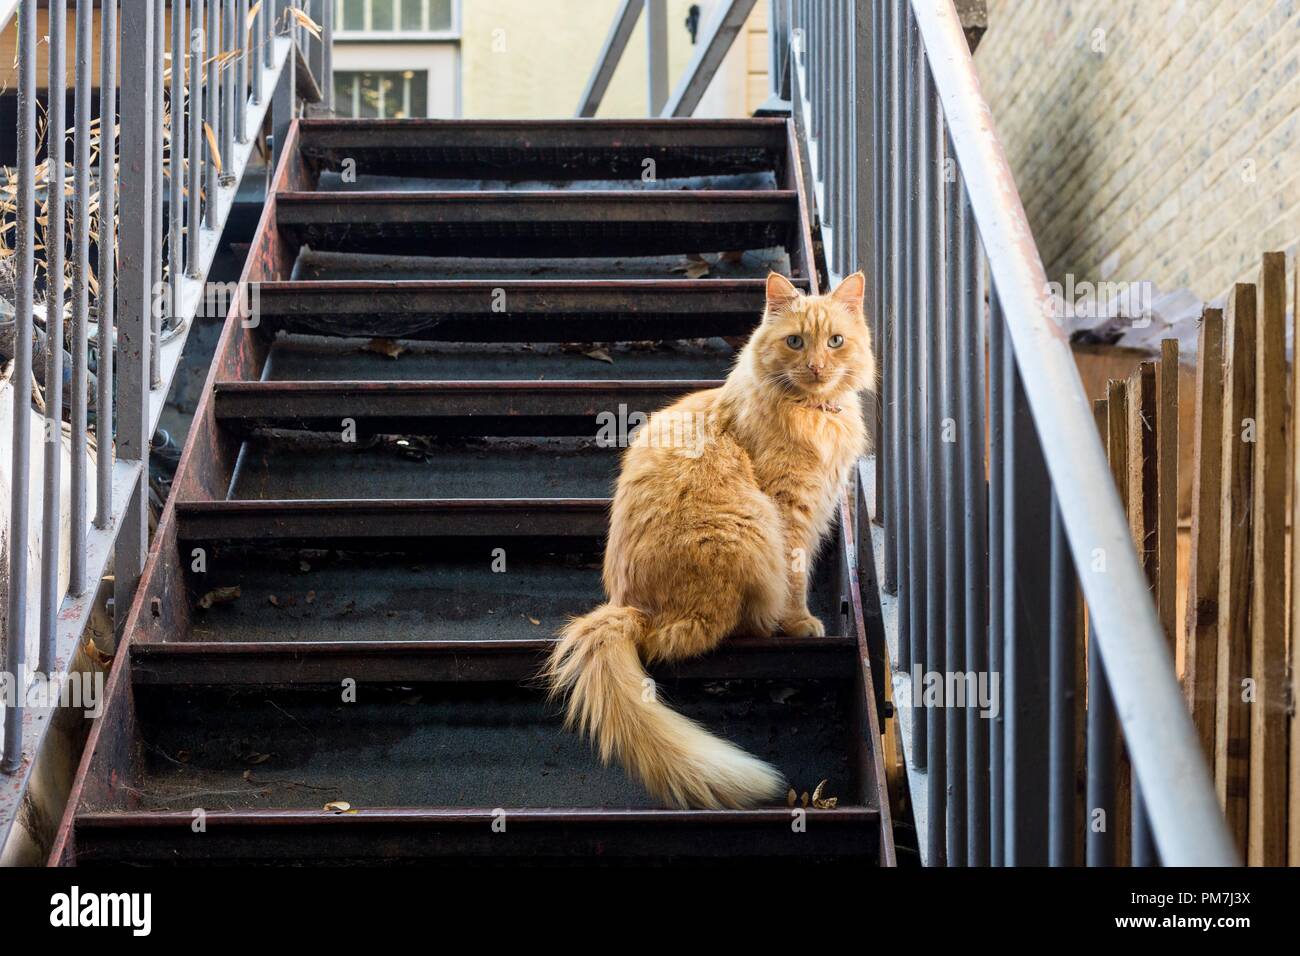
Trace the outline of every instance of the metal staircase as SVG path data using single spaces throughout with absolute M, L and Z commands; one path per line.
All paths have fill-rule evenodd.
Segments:
M 865 627 L 851 503 L 846 493 L 837 537 L 817 565 L 811 606 L 829 625 L 826 639 L 736 637 L 715 654 L 655 673 L 674 706 L 779 767 L 797 789 L 836 797 L 834 809 L 781 805 L 744 812 L 662 810 L 562 725 L 534 678 L 557 627 L 600 601 L 599 560 L 613 475 L 635 417 L 718 381 L 762 310 L 764 274 L 772 267 L 817 290 L 810 222 L 791 120 L 553 122 L 297 121 L 285 144 L 274 183 L 112 671 L 107 706 L 88 743 L 51 859 L 52 864 L 173 863 L 683 861 L 728 863 L 791 858 L 894 863 L 881 748 L 882 631 Z

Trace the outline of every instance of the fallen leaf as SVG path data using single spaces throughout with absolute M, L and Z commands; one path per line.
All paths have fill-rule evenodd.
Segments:
M 305 597 L 305 603 L 310 604 L 314 603 L 316 596 L 316 592 L 313 590 L 309 590 Z
M 608 363 L 613 364 L 614 360 L 605 349 L 597 348 L 582 353 L 587 357 Z
M 822 795 L 828 780 L 822 779 L 818 784 L 813 792 L 811 800 L 813 807 L 820 809 L 835 809 L 839 799 L 835 797 L 824 798 Z
M 276 607 L 280 607 L 280 601 L 276 595 L 268 595 L 268 603 Z
M 808 792 L 804 791 L 800 797 L 800 801 L 803 807 L 806 808 L 808 807 L 810 801 Z
M 528 615 L 528 619 L 530 623 L 536 626 L 541 624 L 541 621 Z
M 244 758 L 247 763 L 255 765 L 264 763 L 271 758 L 271 754 L 261 753 L 253 753 Z
M 723 252 L 720 257 L 720 262 L 732 264 L 738 264 L 742 262 L 745 254 L 744 250 L 733 250 L 731 251 Z
M 217 588 L 206 593 L 197 602 L 198 608 L 209 609 L 216 605 L 233 602 L 241 597 L 241 586 L 236 586 Z
M 386 356 L 391 359 L 395 359 L 406 350 L 404 346 L 394 340 L 386 338 L 373 338 L 364 346 L 363 350 Z
M 790 788 L 787 795 L 787 807 L 794 807 L 797 800 L 797 795 L 794 789 Z
M 350 803 L 343 801 L 333 801 L 324 805 L 323 810 L 330 811 L 336 813 L 345 813 L 351 809 Z

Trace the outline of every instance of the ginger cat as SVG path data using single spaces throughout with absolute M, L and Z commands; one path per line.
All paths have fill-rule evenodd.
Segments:
M 728 634 L 824 636 L 825 628 L 806 606 L 808 568 L 832 522 L 844 481 L 867 444 L 859 393 L 875 386 L 875 361 L 863 307 L 863 273 L 848 276 L 829 296 L 804 296 L 781 275 L 768 276 L 765 314 L 721 388 L 694 393 L 652 416 L 626 451 L 614 499 L 603 573 L 608 602 L 566 625 L 543 673 L 553 696 L 567 695 L 567 724 L 591 735 L 603 762 L 617 758 L 656 798 L 675 807 L 746 808 L 783 795 L 786 784 L 777 770 L 668 708 L 656 698 L 643 664 L 698 656 L 716 647 Z

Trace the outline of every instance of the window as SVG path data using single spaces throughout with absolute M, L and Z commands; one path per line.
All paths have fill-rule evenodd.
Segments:
M 334 76 L 336 110 L 341 115 L 355 117 L 388 118 L 424 117 L 428 115 L 428 99 L 429 75 L 427 71 L 406 70 L 385 72 L 335 71 Z
M 454 0 L 336 0 L 336 21 L 342 33 L 447 33 L 455 30 Z

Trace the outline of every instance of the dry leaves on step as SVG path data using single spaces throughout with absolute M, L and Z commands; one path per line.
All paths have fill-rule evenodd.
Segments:
M 106 668 L 113 662 L 113 656 L 105 653 L 99 649 L 91 637 L 88 634 L 83 641 L 83 647 L 86 654 L 89 659 L 98 666 L 102 668 Z
M 197 603 L 198 607 L 206 610 L 216 605 L 233 602 L 241 597 L 241 586 L 232 586 L 213 589 L 202 596 Z
M 583 353 L 586 357 L 612 364 L 614 360 L 607 351 L 601 348 L 595 348 Z
M 350 803 L 343 801 L 333 801 L 324 805 L 323 809 L 336 814 L 355 814 L 358 812 L 351 807 Z
M 837 808 L 838 798 L 834 797 L 823 797 L 823 792 L 828 780 L 824 779 L 819 782 L 813 793 L 811 801 L 814 808 L 828 810 Z
M 710 263 L 700 254 L 693 253 L 686 256 L 686 262 L 682 265 L 676 266 L 670 271 L 677 272 L 684 272 L 689 279 L 699 279 L 709 275 L 710 271 Z
M 527 616 L 527 620 L 534 626 L 539 626 L 541 622 L 537 619 L 531 616 Z
M 391 359 L 395 359 L 406 350 L 404 346 L 394 340 L 386 338 L 373 338 L 364 346 L 363 350 L 385 356 Z

